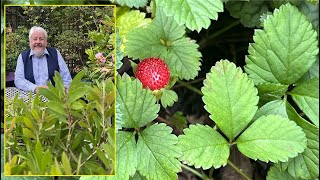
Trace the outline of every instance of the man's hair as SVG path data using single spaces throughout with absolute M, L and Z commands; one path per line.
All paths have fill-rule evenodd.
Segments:
M 47 33 L 42 27 L 36 26 L 34 26 L 30 29 L 29 34 L 29 40 L 31 40 L 31 35 L 35 32 L 40 32 L 44 33 L 46 41 L 47 39 Z

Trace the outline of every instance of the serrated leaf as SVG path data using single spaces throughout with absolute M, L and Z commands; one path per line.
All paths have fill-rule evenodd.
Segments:
M 265 82 L 267 83 L 262 83 L 258 85 L 257 85 L 259 100 L 259 105 L 262 105 L 274 100 L 278 100 L 281 99 L 282 96 L 284 96 L 288 89 L 288 85 L 285 85 L 277 83 L 273 83 Z
M 184 37 L 185 31 L 183 26 L 179 26 L 173 19 L 172 17 L 168 17 L 161 11 L 157 11 L 157 16 L 148 27 L 144 28 L 137 28 L 130 32 L 127 36 L 127 40 L 125 49 L 125 53 L 130 57 L 141 60 L 148 57 L 161 57 L 167 63 L 171 73 L 172 74 L 179 77 L 181 79 L 185 79 L 187 80 L 192 79 L 197 76 L 199 70 L 201 53 L 196 49 L 199 47 L 194 41 Z
M 149 0 L 116 0 L 117 3 L 122 6 L 126 5 L 127 6 L 131 8 L 133 7 L 137 8 L 146 6 L 146 5 L 148 1 Z
M 160 105 L 156 103 L 156 99 L 149 89 L 143 89 L 140 81 L 136 79 L 132 80 L 130 78 L 128 75 L 125 75 L 121 78 L 119 75 L 117 78 L 117 84 L 116 89 L 117 95 L 117 102 L 120 103 L 120 109 L 123 114 L 122 121 L 122 127 L 131 128 L 135 128 L 142 127 L 146 125 L 157 117 L 160 109 Z
M 240 19 L 241 24 L 242 24 L 246 27 L 251 27 L 249 28 L 256 27 L 260 27 L 260 16 L 267 13 L 268 11 L 268 3 L 265 1 L 255 0 L 252 0 L 248 1 L 229 1 L 225 4 L 226 8 L 229 12 L 232 17 Z
M 208 126 L 200 125 L 190 125 L 189 128 L 184 129 L 184 135 L 180 135 L 179 138 L 178 147 L 182 150 L 183 156 L 179 158 L 185 163 L 189 165 L 193 165 L 197 168 L 209 169 L 213 166 L 216 169 L 227 164 L 227 161 L 230 153 L 229 144 L 219 133 L 212 128 Z
M 165 108 L 169 106 L 170 107 L 175 103 L 173 102 L 177 102 L 178 98 L 178 95 L 174 92 L 176 91 L 164 89 L 162 91 L 161 102 L 162 106 Z
M 205 104 L 205 109 L 211 114 L 210 117 L 217 125 L 226 136 L 230 139 L 232 139 L 238 135 L 248 124 L 251 120 L 255 113 L 257 109 L 258 98 L 257 93 L 257 89 L 255 88 L 253 83 L 248 77 L 240 68 L 236 68 L 235 64 L 232 63 L 226 60 L 222 60 L 217 62 L 215 66 L 211 68 L 210 74 L 208 73 L 204 82 L 204 86 L 201 90 L 204 95 L 203 100 Z
M 319 78 L 316 78 L 309 80 L 302 83 L 297 86 L 289 93 L 292 97 L 295 102 L 299 107 L 310 119 L 318 128 L 319 126 Z
M 300 4 L 301 2 L 301 0 L 273 0 L 274 5 L 277 9 L 278 8 L 282 5 L 287 3 L 291 3 L 291 4 L 296 6 Z
M 279 162 L 279 161 L 283 162 L 288 161 L 288 158 L 296 157 L 299 153 L 303 152 L 306 147 L 307 143 L 306 135 L 305 134 L 300 127 L 296 125 L 296 123 L 278 115 L 270 115 L 266 116 L 263 116 L 258 119 L 247 129 L 240 135 L 236 142 L 238 148 L 241 153 L 250 158 L 256 160 L 258 159 L 265 162 Z
M 137 150 L 138 164 L 137 168 L 140 173 L 148 179 L 178 179 L 177 172 L 181 171 L 180 164 L 179 160 L 176 159 L 181 155 L 180 150 L 176 145 L 178 141 L 178 139 L 175 135 L 171 134 L 172 130 L 168 125 L 167 127 L 164 123 L 158 124 L 156 123 L 142 131 L 139 137 L 137 145 Z
M 218 20 L 218 12 L 223 12 L 223 2 L 220 0 L 164 0 L 157 0 L 157 5 L 162 7 L 168 16 L 173 16 L 174 18 L 180 25 L 185 24 L 188 29 L 193 30 L 197 30 L 199 33 L 202 28 L 207 29 L 210 25 L 212 20 Z
M 253 121 L 263 116 L 266 116 L 271 114 L 283 116 L 281 117 L 288 117 L 286 110 L 286 105 L 285 101 L 281 100 L 275 100 L 270 102 L 269 102 L 258 109 L 254 117 L 253 116 Z
M 295 178 L 291 176 L 288 172 L 283 172 L 278 168 L 274 165 L 269 169 L 266 179 L 269 180 L 295 180 Z
M 285 163 L 280 163 L 279 165 L 286 168 L 287 169 L 290 175 L 297 178 L 308 179 L 313 179 L 319 176 L 319 128 L 316 127 L 302 118 L 288 102 L 286 105 L 289 118 L 294 121 L 301 127 L 307 138 L 307 148 L 300 154 L 296 157 L 292 159 L 289 159 L 289 161 Z
M 264 20 L 264 30 L 256 30 L 254 36 L 254 43 L 249 44 L 249 54 L 246 58 L 246 63 L 245 70 L 253 80 L 255 84 L 266 82 L 280 83 L 282 84 L 289 85 L 294 83 L 304 75 L 316 60 L 316 56 L 319 51 L 317 45 L 317 33 L 313 29 L 311 23 L 307 21 L 305 16 L 295 7 L 289 4 L 286 4 L 275 10 L 272 16 L 268 16 L 266 20 Z

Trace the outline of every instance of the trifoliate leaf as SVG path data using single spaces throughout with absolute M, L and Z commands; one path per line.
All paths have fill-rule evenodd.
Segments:
M 266 178 L 268 180 L 295 180 L 295 178 L 291 176 L 288 172 L 284 171 L 284 172 L 280 170 L 277 166 L 273 165 L 269 170 Z
M 232 139 L 238 135 L 248 124 L 251 120 L 255 113 L 257 109 L 258 98 L 257 93 L 257 89 L 255 88 L 253 83 L 248 77 L 240 68 L 236 68 L 235 64 L 232 63 L 226 60 L 222 60 L 217 62 L 215 66 L 211 68 L 210 74 L 208 73 L 204 82 L 204 86 L 201 90 L 204 95 L 203 100 L 205 104 L 205 109 L 211 114 L 210 117 L 217 125 L 226 136 L 230 139 Z
M 168 16 L 173 16 L 174 18 L 180 25 L 185 24 L 188 29 L 193 30 L 197 30 L 199 33 L 202 28 L 206 29 L 210 26 L 211 20 L 218 20 L 218 12 L 223 12 L 223 4 L 221 0 L 157 0 L 157 4 L 162 7 Z
M 296 6 L 300 4 L 301 2 L 301 0 L 273 0 L 273 3 L 276 8 L 278 8 L 282 5 L 287 3 L 291 3 L 291 4 Z
M 317 33 L 312 28 L 311 23 L 307 21 L 305 16 L 295 7 L 289 4 L 286 4 L 275 10 L 272 16 L 268 16 L 264 23 L 264 30 L 256 30 L 254 36 L 254 43 L 249 45 L 249 54 L 246 58 L 246 63 L 245 70 L 253 80 L 255 84 L 267 82 L 279 83 L 289 85 L 294 83 L 304 75 L 316 60 L 316 56 L 319 51 L 317 47 Z
M 177 102 L 178 98 L 178 95 L 172 90 L 168 90 L 164 89 L 162 91 L 161 102 L 162 106 L 165 108 L 169 106 L 170 107 L 175 103 L 173 102 Z
M 146 6 L 146 5 L 148 1 L 149 0 L 112 0 L 115 1 L 120 5 L 123 6 L 127 6 L 131 8 L 133 7 L 137 8 Z
M 262 105 L 268 102 L 275 100 L 281 99 L 282 96 L 286 93 L 288 89 L 288 85 L 285 85 L 277 83 L 273 83 L 265 82 L 267 83 L 262 83 L 258 85 L 257 85 L 259 100 L 259 105 Z
M 297 178 L 308 179 L 314 179 L 319 176 L 319 128 L 316 127 L 302 118 L 288 102 L 287 105 L 287 110 L 289 118 L 297 123 L 302 129 L 305 133 L 307 138 L 307 147 L 304 152 L 303 152 L 296 157 L 292 159 L 291 159 L 286 163 L 286 167 L 290 175 L 291 175 Z
M 197 49 L 199 46 L 193 41 L 187 38 L 183 37 L 185 33 L 184 27 L 177 24 L 172 17 L 168 17 L 161 11 L 157 11 L 157 16 L 149 26 L 145 28 L 137 28 L 130 32 L 127 36 L 127 40 L 125 49 L 125 53 L 130 57 L 141 60 L 148 57 L 160 57 L 164 59 L 168 66 L 172 75 L 177 76 L 181 79 L 185 79 L 187 80 L 192 79 L 197 76 L 199 70 L 201 53 Z
M 295 102 L 299 107 L 310 119 L 318 128 L 319 126 L 319 78 L 316 78 L 309 80 L 302 83 L 297 86 L 289 93 L 292 97 Z
M 179 138 L 178 147 L 180 147 L 182 151 L 183 155 L 180 160 L 189 165 L 193 165 L 197 168 L 209 169 L 213 166 L 216 169 L 227 164 L 227 161 L 230 153 L 229 144 L 224 138 L 224 137 L 212 128 L 208 126 L 201 125 L 190 125 L 189 128 L 184 129 L 184 135 L 180 135 Z
M 160 105 L 156 103 L 156 99 L 149 89 L 143 89 L 140 81 L 135 79 L 133 81 L 126 73 L 123 77 L 117 76 L 116 97 L 117 103 L 121 104 L 120 105 L 120 109 L 123 114 L 122 121 L 122 127 L 129 128 L 135 128 L 142 127 L 146 125 L 157 117 L 160 109 Z
M 130 132 L 119 131 L 116 135 L 117 137 L 116 141 L 117 145 L 116 152 L 116 173 L 117 179 L 127 179 L 135 174 L 137 165 L 137 147 L 134 133 Z
M 260 16 L 267 13 L 268 11 L 268 3 L 265 1 L 255 0 L 251 0 L 249 1 L 228 1 L 226 4 L 226 8 L 229 12 L 232 17 L 240 19 L 241 24 L 242 24 L 246 27 L 260 27 Z
M 141 175 L 145 176 L 148 179 L 178 179 L 177 172 L 181 171 L 180 164 L 179 160 L 177 158 L 181 155 L 180 150 L 176 145 L 178 141 L 178 139 L 175 135 L 171 134 L 172 130 L 168 125 L 167 127 L 164 123 L 158 124 L 157 123 L 142 131 L 139 137 L 137 145 L 138 159 L 138 166 L 137 168 Z
M 307 143 L 306 135 L 299 126 L 297 126 L 295 122 L 291 121 L 288 119 L 278 115 L 269 115 L 267 116 L 263 116 L 258 119 L 247 129 L 240 135 L 236 142 L 238 148 L 241 153 L 250 158 L 256 160 L 258 159 L 265 162 L 279 162 L 279 161 L 283 162 L 288 161 L 288 158 L 296 157 L 299 153 L 303 152 L 306 147 Z
M 283 116 L 281 117 L 288 117 L 286 110 L 286 105 L 285 101 L 281 100 L 275 100 L 270 102 L 269 102 L 258 109 L 254 117 L 253 116 L 253 121 L 263 116 L 266 116 L 271 114 Z

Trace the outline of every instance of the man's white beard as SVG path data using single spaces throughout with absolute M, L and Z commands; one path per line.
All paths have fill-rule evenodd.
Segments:
M 37 58 L 41 58 L 44 54 L 44 50 L 36 50 L 35 49 L 34 54 Z

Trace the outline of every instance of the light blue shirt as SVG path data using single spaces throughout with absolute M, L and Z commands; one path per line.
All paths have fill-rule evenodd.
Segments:
M 15 72 L 15 78 L 14 82 L 16 87 L 19 89 L 26 91 L 30 91 L 35 92 L 36 87 L 42 85 L 46 85 L 46 83 L 49 79 L 48 73 L 48 69 L 46 56 L 42 56 L 41 58 L 37 58 L 34 54 L 33 50 L 31 50 L 30 53 L 29 57 L 32 56 L 33 70 L 34 77 L 35 81 L 35 84 L 26 79 L 25 78 L 24 69 L 24 65 L 22 57 L 22 55 L 20 54 L 17 61 L 17 64 Z M 58 62 L 60 74 L 63 80 L 64 85 L 68 88 L 72 80 L 70 73 L 66 64 L 62 56 L 58 50 L 57 49 Z M 49 55 L 49 54 L 46 48 L 44 53 Z

